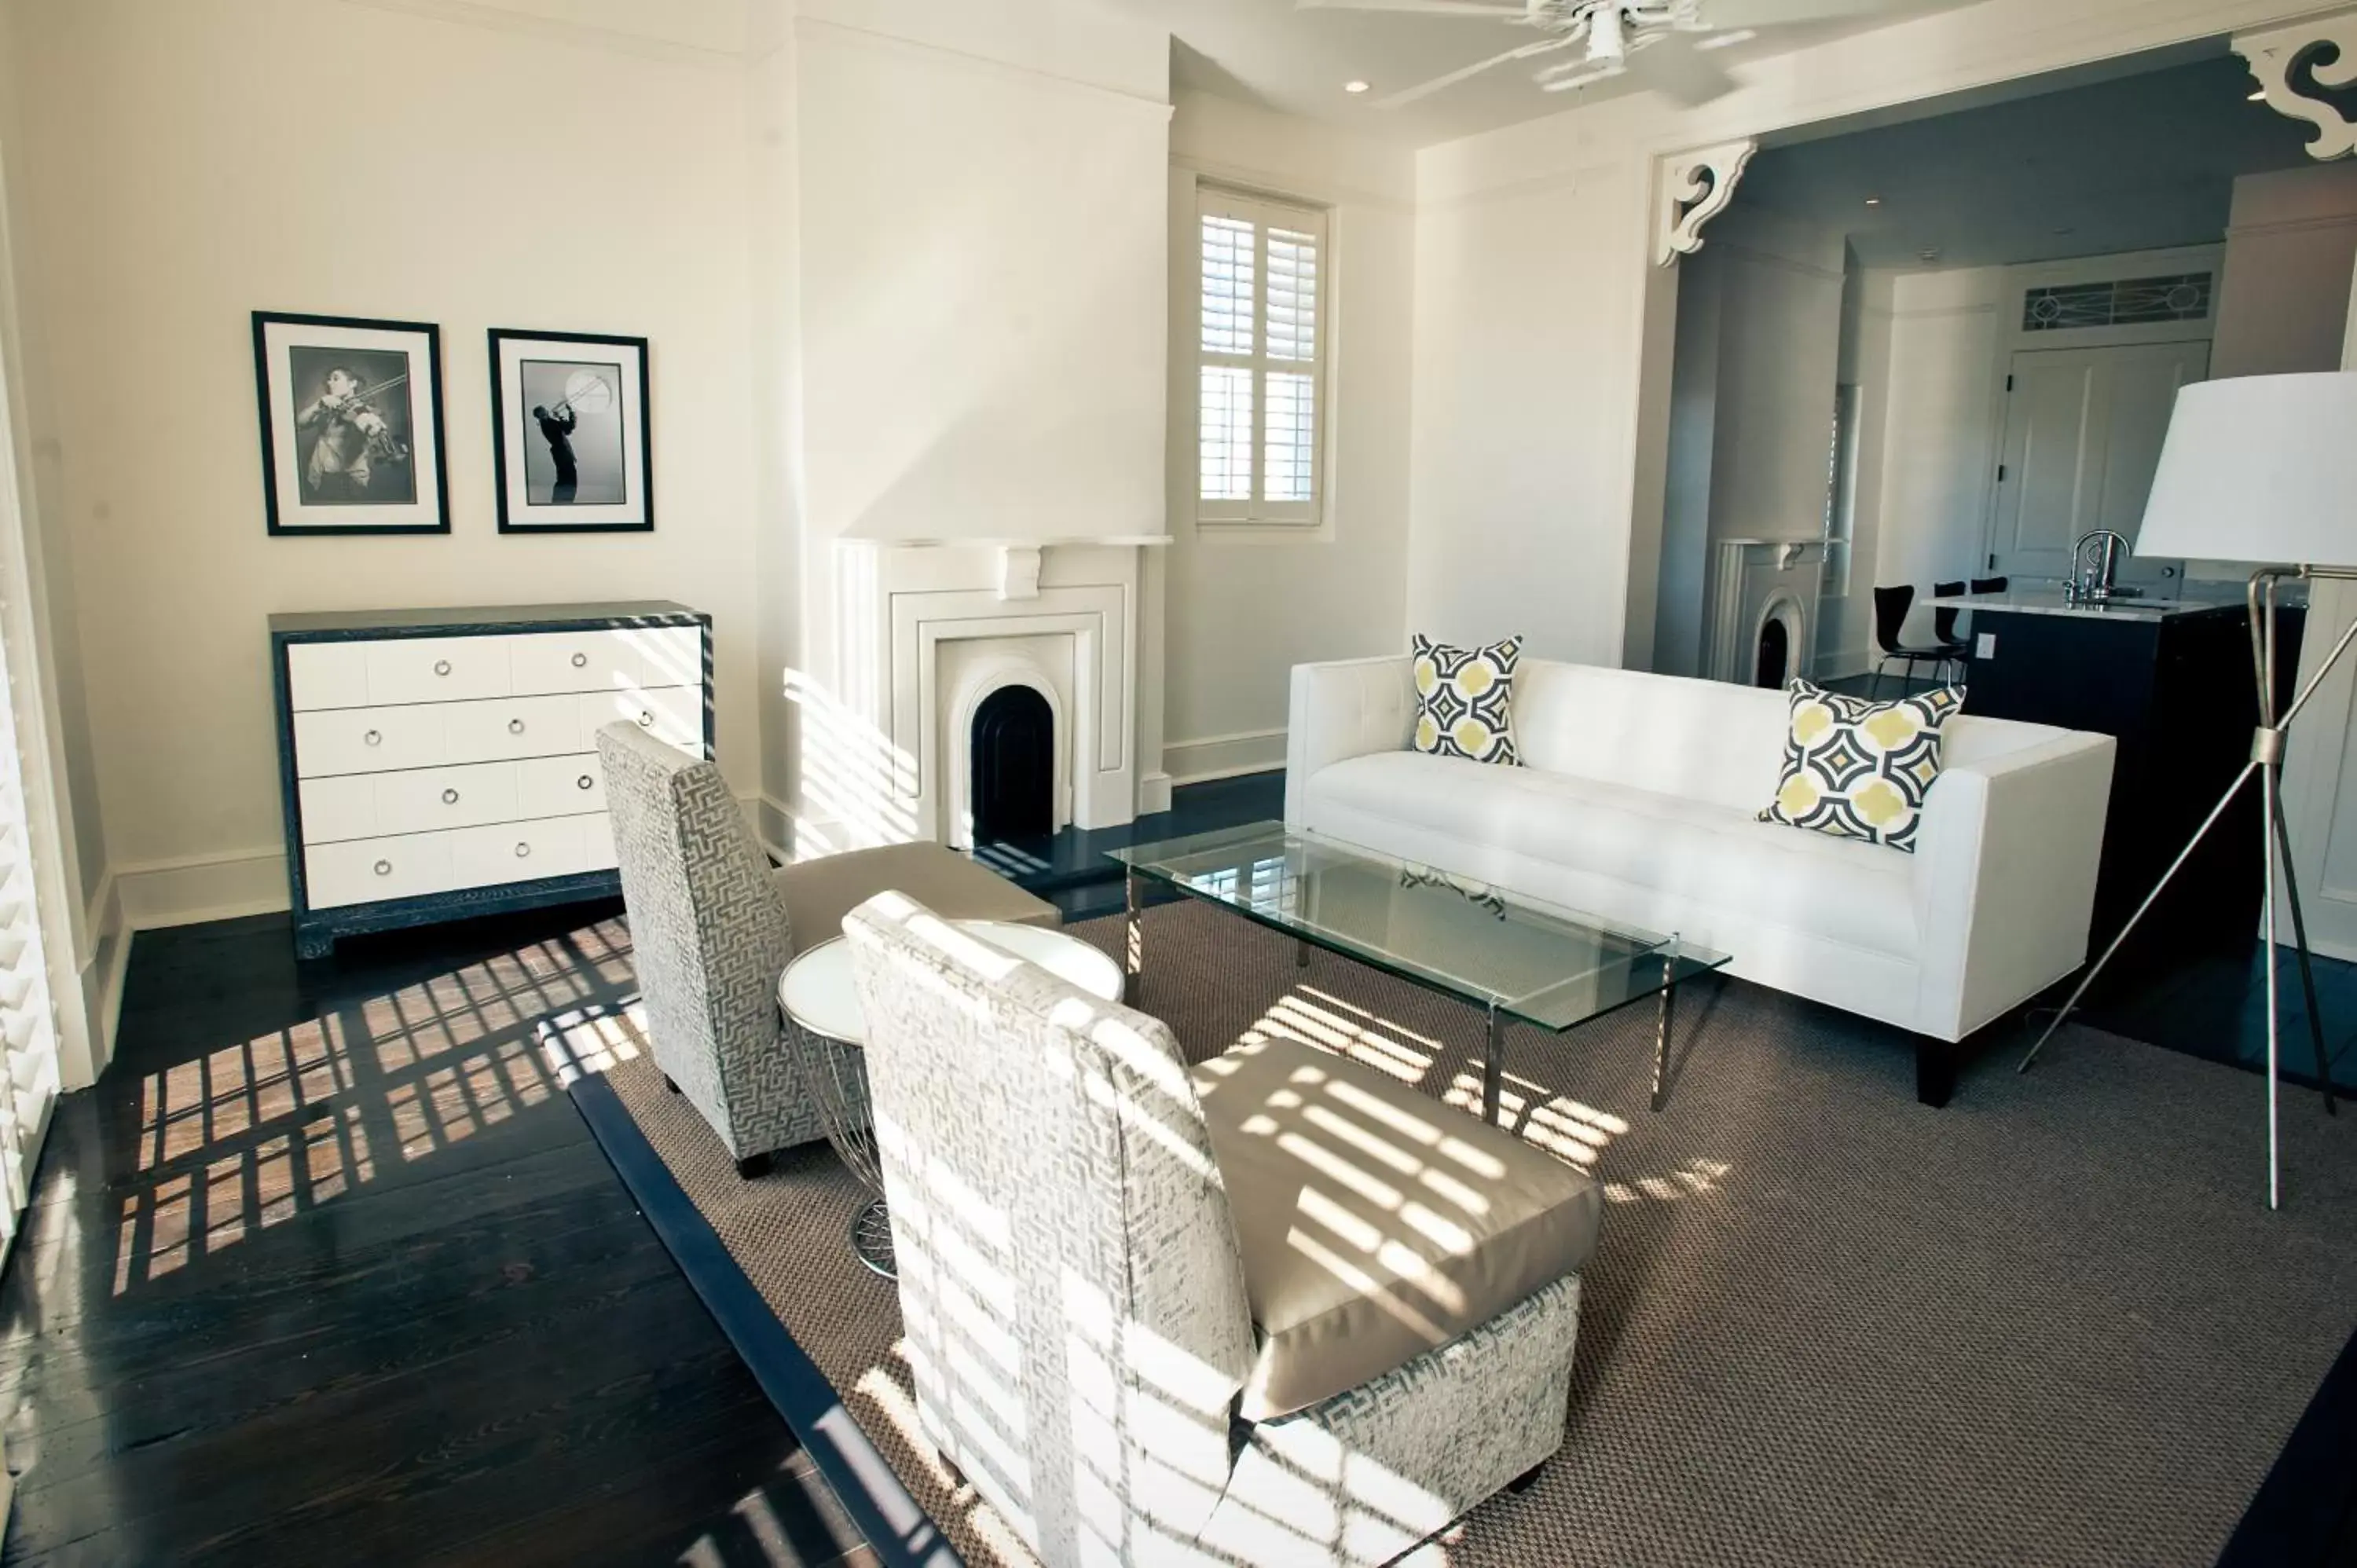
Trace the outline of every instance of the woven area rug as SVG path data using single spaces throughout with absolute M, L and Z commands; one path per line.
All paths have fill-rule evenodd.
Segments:
M 2023 1041 L 1999 1040 L 1943 1111 L 1917 1104 L 1908 1041 L 1890 1030 L 1749 985 L 1707 979 L 1681 993 L 1675 1091 L 1663 1113 L 1646 1110 L 1654 1008 L 1633 1006 L 1559 1037 L 1515 1028 L 1506 1045 L 1510 1121 L 1526 1138 L 1597 1173 L 1610 1200 L 1586 1288 L 1566 1441 L 1531 1490 L 1485 1503 L 1418 1561 L 1639 1568 L 1725 1564 L 2210 1564 L 2357 1319 L 2357 1114 L 2327 1120 L 2314 1094 L 2285 1095 L 2286 1208 L 2264 1208 L 2263 1081 L 2246 1073 L 2082 1028 L 2059 1036 L 2028 1076 L 2010 1070 Z M 629 1036 L 612 1026 L 574 1054 L 597 1068 L 740 1267 L 915 1498 L 969 1563 L 1025 1562 L 1023 1550 L 916 1438 L 893 1287 L 854 1261 L 846 1233 L 864 1194 L 823 1144 L 790 1154 L 763 1179 L 740 1182 L 716 1139 Z M 1478 1091 L 1480 1015 L 1330 954 L 1297 970 L 1290 940 L 1198 905 L 1149 912 L 1143 1000 L 1201 1058 L 1257 1029 L 1345 1051 L 1465 1104 Z M 1116 951 L 1120 920 L 1071 928 Z

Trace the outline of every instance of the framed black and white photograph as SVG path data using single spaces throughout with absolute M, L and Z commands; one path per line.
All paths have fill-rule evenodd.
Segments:
M 442 464 L 443 428 L 437 327 L 427 324 L 256 311 L 253 319 L 267 526 L 271 534 L 449 532 L 447 484 Z
M 646 338 L 584 334 L 554 335 L 493 328 L 489 334 L 500 531 L 506 532 L 648 531 L 654 527 Z

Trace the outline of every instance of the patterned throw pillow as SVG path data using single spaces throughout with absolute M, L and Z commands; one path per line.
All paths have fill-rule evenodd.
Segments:
M 1803 679 L 1789 682 L 1790 718 L 1784 764 L 1775 798 L 1758 819 L 1867 841 L 1912 854 L 1924 799 L 1940 770 L 1943 725 L 1963 706 L 1965 693 L 1954 685 L 1884 703 L 1827 692 Z
M 1417 633 L 1413 637 L 1414 673 L 1419 705 L 1412 746 L 1416 752 L 1515 766 L 1520 764 L 1511 734 L 1511 689 L 1523 639 L 1519 635 L 1483 648 L 1463 649 L 1439 644 Z

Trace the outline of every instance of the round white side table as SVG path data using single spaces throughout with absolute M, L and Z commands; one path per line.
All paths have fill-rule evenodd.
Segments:
M 856 1254 L 873 1271 L 889 1279 L 897 1274 L 880 1166 L 869 1125 L 857 1110 L 864 1097 L 864 1071 L 848 1052 L 827 1049 L 819 1040 L 861 1048 L 866 1043 L 866 1026 L 854 984 L 850 949 L 838 936 L 800 952 L 788 963 L 778 983 L 779 1003 L 789 1023 L 803 1038 L 796 1042 L 807 1069 L 804 1076 L 831 1142 L 846 1166 L 875 1196 L 855 1217 L 851 1237 Z M 1105 1001 L 1120 1000 L 1125 977 L 1118 962 L 1096 948 L 1059 929 L 990 920 L 958 920 L 953 924 Z

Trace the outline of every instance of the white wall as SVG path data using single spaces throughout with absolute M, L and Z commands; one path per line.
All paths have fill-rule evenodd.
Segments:
M 1175 539 L 1168 557 L 1164 758 L 1176 780 L 1282 766 L 1290 665 L 1297 662 L 1404 651 L 1409 471 L 1408 430 L 1414 270 L 1413 157 L 1404 150 L 1213 97 L 1181 94 L 1171 130 L 1171 250 L 1168 502 Z M 1330 367 L 1326 521 L 1314 532 L 1194 527 L 1196 362 L 1186 349 L 1195 306 L 1195 192 L 1199 178 L 1241 186 L 1329 208 Z
M 264 620 L 271 611 L 644 597 L 678 598 L 716 617 L 720 761 L 740 794 L 757 787 L 750 378 L 743 58 L 694 41 L 662 40 L 477 7 L 414 11 L 310 0 L 17 0 L 25 145 L 16 166 L 30 231 L 17 259 L 42 300 L 53 403 L 34 413 L 45 499 L 67 529 L 106 854 L 128 917 L 147 920 L 284 904 L 282 828 Z M 440 324 L 452 534 L 389 539 L 270 538 L 264 530 L 248 315 L 254 308 L 380 317 Z M 484 333 L 492 325 L 649 336 L 659 528 L 648 535 L 503 537 L 494 532 Z M 677 13 L 697 30 L 715 25 L 707 5 Z
M 1639 488 L 1659 453 L 1640 450 L 1640 410 L 1647 406 L 1646 324 L 1665 285 L 1652 267 L 1652 216 L 1659 156 L 2269 23 L 2301 13 L 2290 0 L 2157 5 L 2147 0 L 1982 0 L 1739 68 L 1737 90 L 1693 108 L 1651 94 L 1629 95 L 1419 152 L 1410 618 L 1457 637 L 1526 629 L 1539 653 L 1618 663 L 1631 582 L 1630 539 L 1658 531 L 1659 487 Z M 1667 378 L 1670 354 L 1655 342 L 1653 373 Z M 1666 440 L 1666 419 L 1648 426 L 1648 443 Z M 1634 516 L 1641 494 L 1655 516 Z

